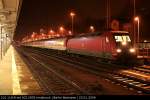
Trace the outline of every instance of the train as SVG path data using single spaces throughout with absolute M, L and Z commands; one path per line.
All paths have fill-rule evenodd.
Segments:
M 44 48 L 56 50 L 61 51 L 65 51 L 69 54 L 74 54 L 87 56 L 104 59 L 119 61 L 123 60 L 126 61 L 133 59 L 133 57 L 136 57 L 136 49 L 134 48 L 132 40 L 130 36 L 130 33 L 125 31 L 106 31 L 102 32 L 99 32 L 85 33 L 77 35 L 71 37 L 67 37 L 48 39 L 35 41 L 31 42 L 23 43 L 24 46 L 28 46 Z

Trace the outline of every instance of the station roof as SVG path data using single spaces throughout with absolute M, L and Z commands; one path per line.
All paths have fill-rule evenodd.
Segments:
M 13 37 L 17 24 L 18 19 L 20 10 L 21 8 L 22 0 L 0 0 L 0 27 L 2 27 L 4 31 L 0 32 L 0 33 L 4 34 L 8 33 L 11 34 L 12 38 Z

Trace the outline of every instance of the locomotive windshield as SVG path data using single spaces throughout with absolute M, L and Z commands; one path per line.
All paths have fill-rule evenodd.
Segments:
M 114 39 L 118 48 L 126 47 L 130 47 L 132 45 L 131 41 L 132 42 L 130 37 L 129 34 L 114 34 Z
M 131 42 L 131 40 L 129 36 L 130 35 L 114 35 L 114 38 L 116 42 Z

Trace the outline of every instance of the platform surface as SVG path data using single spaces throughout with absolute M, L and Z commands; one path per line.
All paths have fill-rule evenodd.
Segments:
M 42 95 L 43 93 L 39 85 L 32 75 L 32 74 L 27 66 L 23 61 L 20 56 L 14 48 L 13 46 L 10 46 L 6 54 L 0 62 L 0 95 Z

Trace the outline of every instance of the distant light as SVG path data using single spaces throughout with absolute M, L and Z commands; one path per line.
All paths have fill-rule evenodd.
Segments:
M 146 40 L 144 40 L 144 42 L 149 42 Z
M 72 35 L 72 32 L 70 31 L 68 31 L 69 35 Z
M 129 51 L 132 53 L 136 52 L 135 51 L 134 47 L 133 49 L 132 47 Z
M 94 29 L 94 26 L 90 26 L 90 29 Z
M 91 33 L 92 32 L 94 32 L 95 31 L 94 26 L 90 26 Z
M 60 31 L 64 31 L 64 29 L 61 25 L 60 30 Z
M 57 37 L 60 37 L 60 34 L 56 34 Z
M 52 30 L 50 30 L 50 33 L 54 33 L 54 31 Z

